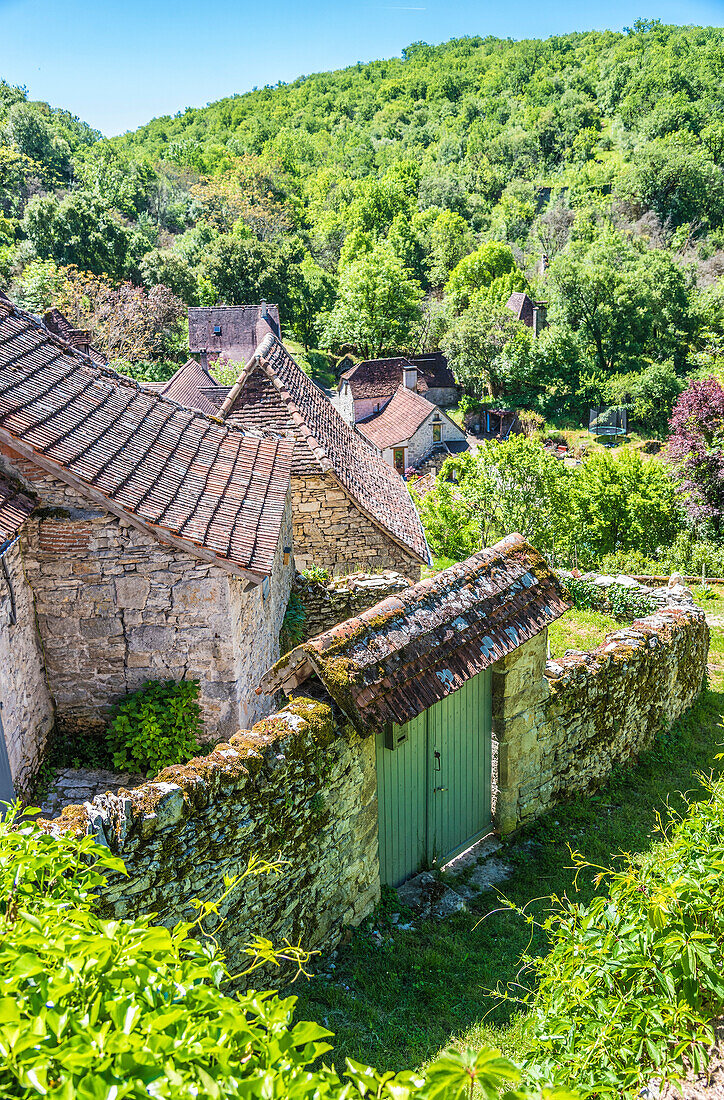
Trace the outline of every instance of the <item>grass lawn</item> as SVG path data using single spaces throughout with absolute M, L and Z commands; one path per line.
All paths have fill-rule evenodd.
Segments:
M 622 624 L 608 614 L 596 611 L 571 609 L 549 627 L 549 651 L 552 658 L 563 656 L 567 649 L 591 650 L 596 648 L 604 641 L 606 634 L 622 628 Z
M 492 1042 L 514 1058 L 525 1046 L 525 1010 L 501 1004 L 490 991 L 516 981 L 521 953 L 546 951 L 546 934 L 529 928 L 516 914 L 499 908 L 495 892 L 489 892 L 470 904 L 479 908 L 439 923 L 413 920 L 413 930 L 400 931 L 390 919 L 400 908 L 390 890 L 373 917 L 352 933 L 350 941 L 332 959 L 318 960 L 318 976 L 291 991 L 300 996 L 299 1018 L 314 1018 L 335 1032 L 334 1051 L 337 1067 L 343 1069 L 346 1056 L 389 1070 L 420 1066 L 452 1042 L 477 1046 Z M 620 768 L 595 796 L 576 798 L 548 813 L 506 845 L 501 855 L 513 866 L 513 876 L 503 884 L 504 894 L 539 918 L 544 918 L 550 894 L 576 893 L 568 844 L 597 865 L 611 865 L 622 851 L 645 853 L 657 845 L 656 815 L 683 809 L 685 793 L 694 798 L 701 789 L 698 773 L 722 768 L 715 758 L 724 740 L 721 723 L 724 706 L 724 598 L 721 592 L 706 608 L 722 621 L 713 627 L 711 687 L 673 731 L 664 734 L 636 766 Z M 569 620 L 568 648 L 610 625 L 603 622 L 585 622 L 579 613 Z M 578 896 L 584 902 L 593 895 L 592 875 L 579 875 Z M 373 929 L 383 934 L 381 947 L 371 935 Z M 399 923 L 413 919 L 403 911 Z
M 305 350 L 302 344 L 287 338 L 284 342 L 297 363 L 312 380 L 322 388 L 336 390 L 337 386 L 337 380 L 334 370 L 335 358 L 331 353 L 313 349 Z

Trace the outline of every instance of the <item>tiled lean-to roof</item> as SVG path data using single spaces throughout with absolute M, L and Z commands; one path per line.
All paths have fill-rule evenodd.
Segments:
M 540 632 L 570 607 L 570 602 L 543 557 L 516 533 L 495 545 L 385 600 L 361 614 L 302 644 L 279 661 L 264 677 L 259 690 L 270 694 L 281 688 L 289 692 L 316 674 L 332 697 L 359 729 L 370 733 L 390 722 L 403 724 L 463 686 L 465 682 Z
M 261 344 L 239 380 L 230 390 L 218 414 L 245 427 L 283 432 L 294 436 L 296 441 L 292 474 L 331 473 L 360 509 L 390 536 L 424 562 L 429 562 L 429 553 L 421 522 L 404 481 L 383 459 L 342 417 L 326 396 L 301 369 L 281 342 L 270 334 Z
M 357 428 L 373 445 L 381 450 L 392 447 L 410 439 L 426 420 L 438 410 L 430 401 L 401 384 L 383 411 L 372 419 L 357 424 Z
M 36 502 L 18 485 L 0 474 L 0 544 L 15 537 L 23 523 L 35 508 Z
M 189 359 L 166 383 L 155 390 L 169 399 L 187 407 L 196 409 L 210 416 L 216 415 L 217 407 L 204 393 L 203 389 L 215 387 L 216 383 L 212 375 L 203 366 L 193 359 Z
M 140 387 L 135 382 L 97 364 L 56 337 L 33 316 L 0 299 L 0 441 L 114 513 L 127 516 L 134 525 L 169 543 L 255 581 L 270 574 L 282 523 L 293 448 L 288 441 L 262 439 L 217 422 Z

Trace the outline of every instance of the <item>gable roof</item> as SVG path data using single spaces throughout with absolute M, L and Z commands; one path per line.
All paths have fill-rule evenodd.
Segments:
M 0 543 L 10 540 L 16 535 L 23 523 L 35 508 L 36 502 L 17 484 L 4 476 L 0 474 Z
M 269 334 L 281 336 L 278 305 L 263 303 L 233 306 L 193 307 L 188 308 L 189 334 L 189 351 L 223 354 L 233 349 L 234 354 L 246 362 L 250 360 L 261 341 Z M 219 333 L 214 332 L 215 327 L 220 329 Z
M 216 416 L 217 406 L 205 396 L 203 390 L 218 385 L 212 375 L 197 360 L 189 359 L 183 366 L 179 368 L 169 380 L 155 390 L 167 398 L 187 407 L 196 409 L 210 416 Z
M 33 316 L 0 299 L 0 441 L 115 514 L 127 517 L 131 523 L 157 538 L 256 582 L 270 574 L 282 522 L 289 479 L 292 446 L 285 440 L 264 440 L 216 422 L 159 395 L 144 390 L 135 382 L 92 362 L 55 336 Z
M 533 327 L 534 313 L 534 304 L 531 298 L 525 292 L 512 292 L 505 306 L 516 315 L 517 319 L 521 321 L 529 327 Z
M 68 319 L 56 308 L 52 308 L 43 315 L 43 322 L 50 332 L 64 340 L 73 347 L 83 350 L 96 362 L 102 365 L 107 365 L 107 357 L 97 348 L 92 345 L 92 334 L 91 330 L 80 330 L 73 327 Z
M 259 690 L 270 694 L 282 688 L 288 692 L 315 674 L 348 717 L 364 732 L 374 732 L 390 722 L 403 724 L 455 691 L 473 677 L 541 631 L 571 606 L 559 581 L 540 554 L 516 533 L 493 546 L 383 601 L 368 610 L 295 648 L 264 675 Z
M 363 361 L 346 370 L 340 377 L 339 389 L 345 381 L 349 383 L 354 400 L 382 398 L 390 398 L 402 381 L 404 368 L 415 367 L 418 371 L 418 392 L 423 393 L 430 388 L 456 388 L 455 379 L 445 357 L 439 352 L 407 358 L 402 356 Z
M 292 473 L 331 473 L 363 512 L 390 536 L 423 562 L 430 562 L 429 552 L 421 522 L 404 481 L 383 459 L 343 418 L 327 397 L 299 367 L 283 344 L 275 337 L 267 336 L 218 411 L 222 419 L 228 416 L 243 425 L 276 430 L 296 438 Z
M 369 421 L 358 423 L 357 428 L 373 445 L 381 450 L 392 447 L 411 438 L 430 416 L 439 411 L 436 406 L 420 395 L 401 384 L 382 412 Z

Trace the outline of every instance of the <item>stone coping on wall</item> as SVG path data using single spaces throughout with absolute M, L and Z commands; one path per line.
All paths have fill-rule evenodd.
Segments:
M 136 787 L 119 789 L 117 795 L 107 792 L 79 805 L 66 805 L 57 819 L 40 819 L 41 825 L 51 832 L 71 831 L 77 834 L 94 834 L 97 840 L 115 851 L 135 833 L 145 838 L 161 827 L 181 820 L 204 808 L 224 786 L 241 787 L 255 779 L 266 766 L 272 769 L 292 748 L 303 729 L 310 729 L 319 748 L 324 749 L 340 731 L 329 706 L 306 698 L 298 698 L 268 718 L 256 723 L 252 730 L 240 730 L 226 742 L 220 743 L 205 756 L 194 758 L 187 763 L 171 765 Z

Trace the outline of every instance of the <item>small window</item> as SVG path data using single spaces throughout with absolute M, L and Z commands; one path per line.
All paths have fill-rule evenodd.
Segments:
M 433 429 L 433 443 L 441 442 L 441 431 L 442 425 L 439 423 L 433 423 L 432 427 Z
M 221 326 L 217 325 L 213 328 L 214 335 L 220 335 L 221 333 Z
M 264 601 L 268 600 L 270 593 L 270 580 L 268 576 L 264 576 L 262 583 L 262 597 Z

